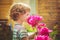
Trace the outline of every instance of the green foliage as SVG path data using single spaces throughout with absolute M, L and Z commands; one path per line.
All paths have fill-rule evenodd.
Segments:
M 57 26 L 58 25 L 54 26 L 53 30 L 54 31 L 50 33 L 50 37 L 54 39 L 52 40 L 55 40 L 55 37 L 58 32 L 57 28 L 56 30 Z
M 24 25 L 27 31 L 30 32 L 36 32 L 36 28 L 32 28 L 31 25 L 30 25 L 26 23 L 24 23 Z
M 55 32 L 54 30 L 51 34 L 50 32 L 50 36 L 53 38 L 57 33 L 57 30 Z

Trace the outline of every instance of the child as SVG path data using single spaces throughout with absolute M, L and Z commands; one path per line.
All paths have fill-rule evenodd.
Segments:
M 10 14 L 11 20 L 12 18 L 15 22 L 15 25 L 13 31 L 13 40 L 29 40 L 29 38 L 26 30 L 24 26 L 22 25 L 25 20 L 26 22 L 26 19 L 28 16 L 30 12 L 30 7 L 28 5 L 21 3 L 17 3 L 13 5 L 10 10 Z M 30 35 L 30 37 L 31 37 L 31 36 Z

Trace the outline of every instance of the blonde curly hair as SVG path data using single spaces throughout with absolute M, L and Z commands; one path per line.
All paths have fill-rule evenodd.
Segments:
M 28 10 L 30 13 L 30 8 L 31 10 L 30 6 L 23 3 L 16 3 L 12 5 L 10 9 L 10 16 L 14 21 L 18 20 L 18 18 L 20 14 L 25 14 Z

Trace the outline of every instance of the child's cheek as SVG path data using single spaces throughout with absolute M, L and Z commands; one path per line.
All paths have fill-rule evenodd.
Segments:
M 22 21 L 26 21 L 26 16 L 24 15 L 22 19 L 24 20 Z

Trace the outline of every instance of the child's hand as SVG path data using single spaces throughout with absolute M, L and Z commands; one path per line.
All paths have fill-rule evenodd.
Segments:
M 22 40 L 29 40 L 29 38 L 27 37 L 23 37 Z
M 34 33 L 29 36 L 29 39 L 34 39 L 34 38 L 37 34 L 37 32 Z

